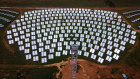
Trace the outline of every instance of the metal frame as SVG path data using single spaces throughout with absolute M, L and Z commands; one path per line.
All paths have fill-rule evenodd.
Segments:
M 78 51 L 78 45 L 74 44 L 72 45 L 71 46 L 71 79 L 76 79 L 77 77 L 77 65 Z

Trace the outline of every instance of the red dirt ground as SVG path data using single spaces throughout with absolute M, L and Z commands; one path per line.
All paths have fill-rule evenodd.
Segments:
M 135 79 L 139 79 L 140 75 L 140 68 L 136 66 L 130 66 L 132 67 L 123 64 L 119 64 L 107 65 L 102 65 L 96 64 L 92 62 L 81 59 L 78 59 L 78 64 L 80 65 L 80 69 L 78 71 L 77 75 L 77 79 L 109 79 L 113 78 L 118 79 L 123 79 L 122 75 L 120 74 L 125 73 L 129 78 L 132 77 Z M 62 73 L 62 79 L 71 79 L 71 70 L 70 59 L 67 60 L 69 61 L 63 61 L 59 63 L 56 63 L 48 65 L 10 65 L 4 64 L 6 65 L 2 64 L 1 63 L 0 68 L 18 68 L 16 67 L 23 68 L 43 68 L 48 67 L 57 66 L 60 71 L 60 72 L 59 71 L 56 75 L 57 79 L 60 73 L 61 71 Z M 111 74 L 112 68 L 118 68 L 119 70 L 115 72 L 113 73 L 115 74 Z M 65 66 L 61 69 L 60 66 L 63 65 Z M 133 77 L 132 74 L 135 74 Z
M 127 66 L 122 64 L 122 65 L 120 64 L 116 65 L 118 64 L 110 65 L 101 65 L 95 64 L 91 62 L 84 60 L 78 60 L 78 62 L 81 67 L 77 74 L 77 79 L 109 79 L 113 78 L 118 79 L 123 79 L 122 75 L 121 75 L 124 71 L 125 73 L 128 77 L 131 77 L 132 74 L 136 74 L 137 75 L 133 76 L 134 79 L 138 79 L 140 76 L 140 69 L 137 67 L 133 67 Z M 66 64 L 63 70 L 62 71 L 63 76 L 62 79 L 71 79 L 71 68 L 70 64 Z M 117 68 L 120 69 L 113 74 L 111 74 L 112 68 Z

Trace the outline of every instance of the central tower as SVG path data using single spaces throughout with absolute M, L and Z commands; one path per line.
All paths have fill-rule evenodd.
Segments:
M 77 77 L 77 65 L 78 51 L 78 45 L 74 44 L 72 45 L 71 46 L 71 79 L 76 79 Z

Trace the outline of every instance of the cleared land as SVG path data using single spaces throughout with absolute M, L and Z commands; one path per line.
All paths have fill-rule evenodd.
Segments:
M 1 74 L 1 77 L 6 77 L 6 78 L 9 78 L 10 76 L 12 76 L 12 78 L 15 78 L 15 75 L 17 73 L 17 71 L 21 71 L 24 72 L 25 74 L 24 74 L 26 76 L 27 79 L 29 79 L 29 78 L 40 79 L 40 78 L 45 79 L 45 78 L 51 79 L 51 78 L 54 78 L 55 79 L 55 76 L 56 78 L 61 78 L 62 77 L 62 79 L 71 79 L 71 65 L 70 65 L 70 60 L 68 59 L 69 60 L 64 62 L 63 61 L 59 63 L 51 64 L 51 65 L 0 65 L 1 71 L 0 72 L 3 73 L 4 75 Z M 113 65 L 99 65 L 99 64 L 95 64 L 91 62 L 82 59 L 78 59 L 78 65 L 79 65 L 78 73 L 77 73 L 77 77 L 78 79 L 84 79 L 87 78 L 87 79 L 102 79 L 102 78 L 108 79 L 108 78 L 111 79 L 111 78 L 117 78 L 118 79 L 119 78 L 119 79 L 123 79 L 123 77 L 121 76 L 122 73 L 126 73 L 126 75 L 128 76 L 128 78 L 133 78 L 136 79 L 140 77 L 139 73 L 140 73 L 140 69 L 139 69 L 139 66 L 129 66 L 125 64 L 113 64 Z M 55 70 L 56 68 L 52 66 L 57 66 L 59 70 L 59 73 L 58 70 L 57 71 Z M 33 74 L 37 74 L 35 76 L 32 76 Z M 14 71 L 14 73 L 11 73 L 11 71 Z M 51 75 L 53 74 L 53 77 L 51 77 Z M 4 70 L 4 69 L 8 69 L 8 70 Z M 37 72 L 33 72 L 33 71 L 37 71 Z M 60 68 L 60 66 L 63 66 Z M 50 73 L 50 72 L 53 72 L 53 73 Z M 40 74 L 40 73 L 43 73 L 43 74 Z M 45 77 L 45 75 L 48 77 Z M 28 69 L 27 71 L 26 69 Z M 106 72 L 105 74 L 104 72 Z M 55 73 L 54 75 L 53 73 Z M 48 76 L 50 76 L 49 78 Z M 15 68 L 17 68 L 15 69 Z M 47 68 L 45 69 L 45 68 Z M 50 69 L 48 70 L 48 69 Z M 44 71 L 44 70 L 46 70 Z M 50 71 L 48 72 L 48 71 Z M 45 73 L 47 73 L 45 74 Z M 49 75 L 49 74 L 51 74 Z M 62 74 L 60 75 L 60 74 Z M 48 73 L 49 73 L 49 74 Z M 48 75 L 48 76 L 47 75 Z M 40 76 L 41 76 L 41 77 Z

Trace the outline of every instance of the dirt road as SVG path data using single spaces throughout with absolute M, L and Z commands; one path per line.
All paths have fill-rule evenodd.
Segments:
M 131 74 L 137 74 L 133 77 L 136 79 L 139 77 L 140 77 L 140 70 L 139 68 L 135 66 L 134 68 L 132 65 L 132 67 L 122 64 L 105 65 L 101 65 L 93 63 L 92 62 L 81 59 L 78 59 L 78 64 L 80 65 L 80 69 L 78 71 L 77 75 L 77 79 L 98 79 L 111 78 L 122 79 L 121 73 L 125 72 L 130 78 Z M 56 74 L 56 77 L 57 79 L 60 74 L 61 71 L 63 75 L 62 78 L 63 79 L 71 79 L 71 68 L 70 59 L 69 57 L 68 61 L 63 61 L 59 63 L 57 63 L 46 65 L 12 65 L 0 64 L 0 68 L 18 68 L 16 67 L 23 68 L 43 68 L 48 67 L 57 66 L 60 71 Z M 111 73 L 112 69 L 113 68 L 118 68 L 119 70 L 114 73 L 116 74 L 113 74 Z M 61 65 L 64 65 L 64 68 L 60 68 Z

